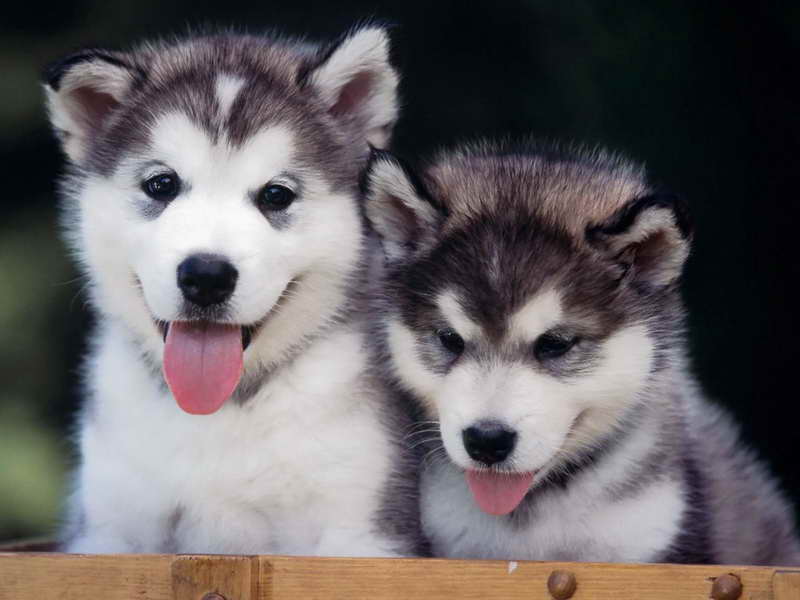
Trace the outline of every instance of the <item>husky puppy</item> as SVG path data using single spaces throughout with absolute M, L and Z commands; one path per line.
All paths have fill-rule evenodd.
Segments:
M 366 180 L 366 214 L 383 239 L 388 266 L 383 304 L 381 361 L 390 363 L 389 375 L 420 411 L 419 425 L 411 440 L 428 450 L 421 482 L 423 528 L 437 556 L 506 559 L 797 564 L 800 555 L 790 508 L 764 469 L 737 440 L 737 430 L 726 415 L 703 398 L 689 372 L 684 335 L 685 315 L 678 287 L 692 232 L 685 208 L 677 198 L 652 188 L 640 168 L 614 155 L 583 149 L 483 144 L 441 155 L 418 175 L 387 153 L 375 152 Z
M 405 425 L 367 375 L 358 293 L 365 268 L 365 228 L 359 205 L 358 180 L 372 146 L 386 146 L 397 116 L 397 75 L 390 64 L 387 33 L 380 27 L 365 26 L 324 47 L 277 36 L 211 35 L 143 45 L 128 53 L 91 49 L 67 57 L 48 71 L 45 86 L 50 117 L 72 167 L 61 188 L 67 203 L 69 240 L 91 284 L 91 300 L 100 316 L 86 368 L 87 399 L 79 426 L 80 464 L 64 543 L 69 552 L 175 552 L 388 555 L 417 553 L 415 474 L 393 433 Z

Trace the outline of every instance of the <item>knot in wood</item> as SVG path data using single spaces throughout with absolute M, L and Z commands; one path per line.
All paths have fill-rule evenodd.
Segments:
M 712 586 L 711 597 L 715 600 L 736 600 L 741 596 L 743 587 L 740 580 L 736 575 L 730 574 L 725 574 L 715 579 Z
M 214 592 L 209 592 L 211 593 L 206 593 L 202 598 L 202 600 L 226 600 L 226 598 L 222 595 L 218 593 Z
M 575 575 L 571 572 L 562 570 L 555 570 L 550 575 L 547 582 L 548 591 L 555 600 L 567 600 L 573 596 L 577 588 L 577 583 Z

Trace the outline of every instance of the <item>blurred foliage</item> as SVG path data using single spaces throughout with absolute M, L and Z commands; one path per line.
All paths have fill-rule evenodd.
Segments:
M 66 463 L 65 456 L 69 449 L 63 432 L 53 426 L 63 422 L 50 412 L 64 402 L 65 389 L 69 384 L 64 376 L 64 363 L 75 363 L 66 357 L 69 330 L 64 325 L 70 315 L 67 308 L 74 291 L 68 280 L 74 275 L 56 236 L 52 210 L 39 215 L 34 211 L 26 211 L 0 229 L 0 330 L 0 447 L 0 535 L 45 533 L 51 528 L 58 510 Z
M 478 136 L 521 136 L 530 132 L 541 136 L 601 142 L 647 162 L 655 179 L 689 197 L 697 224 L 697 237 L 686 279 L 686 296 L 690 309 L 694 366 L 708 394 L 736 412 L 748 440 L 774 465 L 777 474 L 796 499 L 800 496 L 795 378 L 797 315 L 793 284 L 798 275 L 795 184 L 800 137 L 794 70 L 800 44 L 800 4 L 785 2 L 737 4 L 672 0 L 641 2 L 514 0 L 481 3 L 341 0 L 337 2 L 305 0 L 135 2 L 84 0 L 33 5 L 18 3 L 5 6 L 0 31 L 0 153 L 4 184 L 0 204 L 0 539 L 46 533 L 54 526 L 70 459 L 69 429 L 80 395 L 78 370 L 90 322 L 78 277 L 58 236 L 54 184 L 64 165 L 45 121 L 38 76 L 44 64 L 84 45 L 123 47 L 143 37 L 185 32 L 190 26 L 219 25 L 257 31 L 272 27 L 317 38 L 334 36 L 361 19 L 376 18 L 393 23 L 397 63 L 403 73 L 404 114 L 397 130 L 396 149 L 412 158 L 445 144 Z

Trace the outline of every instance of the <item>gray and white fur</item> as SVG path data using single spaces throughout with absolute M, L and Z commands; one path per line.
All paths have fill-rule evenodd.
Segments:
M 367 217 L 382 238 L 388 269 L 383 288 L 376 364 L 387 364 L 386 376 L 419 414 L 410 442 L 426 449 L 421 492 L 423 528 L 437 557 L 591 561 L 769 564 L 800 564 L 800 552 L 791 508 L 766 469 L 741 442 L 732 419 L 702 396 L 689 370 L 686 354 L 685 313 L 679 290 L 682 267 L 689 253 L 693 227 L 681 200 L 651 187 L 641 168 L 616 155 L 597 150 L 534 144 L 482 144 L 443 153 L 417 173 L 387 152 L 375 152 L 365 180 Z M 521 502 L 505 492 L 512 481 L 522 481 Z M 512 502 L 491 514 L 495 497 Z
M 361 296 L 366 260 L 367 237 L 360 206 L 358 179 L 373 146 L 386 146 L 397 117 L 397 74 L 389 62 L 389 38 L 383 28 L 367 24 L 324 46 L 276 35 L 209 34 L 145 44 L 125 53 L 92 48 L 67 57 L 50 68 L 44 81 L 49 115 L 70 163 L 62 185 L 69 242 L 90 284 L 90 298 L 99 318 L 85 370 L 85 399 L 77 434 L 80 456 L 63 543 L 68 552 L 176 552 L 394 556 L 425 552 L 419 531 L 414 462 L 396 435 L 408 426 L 377 380 L 368 375 Z M 178 322 L 241 328 L 244 346 L 242 378 L 231 399 L 212 415 L 190 415 L 178 408 L 162 375 L 166 331 Z M 201 290 L 180 277 L 188 259 L 196 268 L 225 270 L 228 288 Z

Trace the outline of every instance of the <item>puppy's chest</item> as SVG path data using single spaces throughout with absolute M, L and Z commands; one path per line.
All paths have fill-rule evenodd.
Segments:
M 324 524 L 337 523 L 356 510 L 364 520 L 372 517 L 390 465 L 388 436 L 379 419 L 378 401 L 364 387 L 358 353 L 342 354 L 341 366 L 335 353 L 325 352 L 325 362 L 312 355 L 270 380 L 244 404 L 230 402 L 214 415 L 194 416 L 181 412 L 168 392 L 143 371 L 132 369 L 113 378 L 98 377 L 96 414 L 85 423 L 83 439 L 84 469 L 91 472 L 88 481 L 107 482 L 101 475 L 110 468 L 129 475 L 120 479 L 128 494 L 146 485 L 153 507 L 175 551 L 188 548 L 227 552 L 224 540 L 231 540 L 231 548 L 249 548 L 254 552 L 308 553 L 314 548 Z
M 650 561 L 668 547 L 680 530 L 680 520 L 685 504 L 679 484 L 667 480 L 654 484 L 635 496 L 617 500 L 608 497 L 604 490 L 593 484 L 577 485 L 573 490 L 543 494 L 527 498 L 514 515 L 494 516 L 482 512 L 473 499 L 460 472 L 447 469 L 435 473 L 423 474 L 422 491 L 422 511 L 423 525 L 437 554 L 457 558 L 626 562 Z
M 262 437 L 244 434 L 241 427 L 233 426 L 209 434 L 199 445 L 195 439 L 186 443 L 186 448 L 194 448 L 192 453 L 182 453 L 170 467 L 172 478 L 161 480 L 165 507 L 172 501 L 181 513 L 174 535 L 177 552 L 187 548 L 200 548 L 209 551 L 228 551 L 227 547 L 249 547 L 254 552 L 279 552 L 291 554 L 302 548 L 315 548 L 327 515 L 314 481 L 308 474 L 321 457 L 313 449 L 299 442 L 303 433 L 299 428 L 293 427 Z
M 173 412 L 169 417 L 155 420 L 147 430 L 116 432 L 121 451 L 131 460 L 134 471 L 149 479 L 185 506 L 234 506 L 244 510 L 248 507 L 273 514 L 284 509 L 291 511 L 296 505 L 312 503 L 318 495 L 318 481 L 311 475 L 320 471 L 341 470 L 347 447 L 341 435 L 338 415 L 325 416 L 307 412 L 299 414 L 292 408 L 316 401 L 300 390 L 279 390 L 251 399 L 252 405 L 226 407 L 217 415 L 196 417 Z M 165 395 L 162 401 L 167 404 L 173 400 Z

